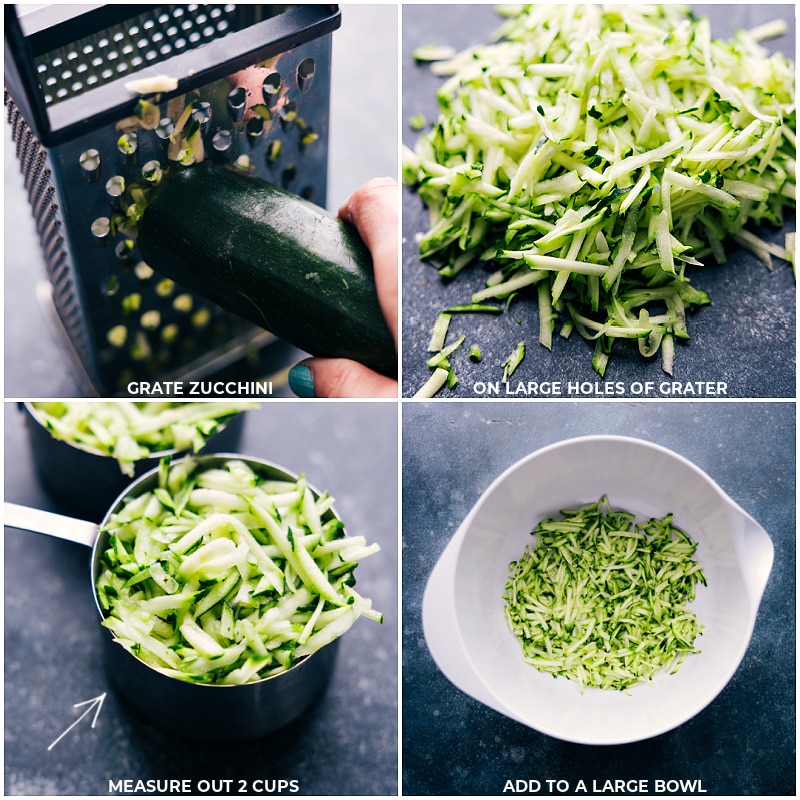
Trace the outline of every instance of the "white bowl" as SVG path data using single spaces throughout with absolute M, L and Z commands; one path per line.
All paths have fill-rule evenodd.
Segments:
M 675 728 L 703 710 L 725 687 L 744 656 L 773 561 L 773 544 L 765 531 L 693 463 L 665 448 L 633 437 L 591 436 L 568 440 L 540 449 L 509 468 L 482 495 L 451 540 L 432 573 L 423 597 L 423 631 L 436 665 L 455 686 L 496 711 L 554 738 L 582 744 L 619 744 L 646 739 Z M 538 671 L 523 662 L 520 645 L 505 623 L 502 596 L 511 562 L 521 556 L 537 523 L 565 509 L 597 500 L 607 494 L 612 505 L 645 517 L 659 517 L 671 512 L 675 523 L 698 543 L 696 557 L 706 572 L 708 587 L 700 586 L 692 606 L 705 629 L 696 643 L 701 653 L 689 656 L 676 674 L 663 674 L 626 692 L 580 688 L 573 681 Z

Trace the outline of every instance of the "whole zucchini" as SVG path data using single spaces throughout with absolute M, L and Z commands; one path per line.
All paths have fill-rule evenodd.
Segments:
M 354 359 L 383 374 L 396 375 L 397 363 L 395 344 L 378 302 L 370 253 L 354 228 L 298 196 L 262 181 L 222 167 L 203 163 L 171 176 L 143 213 L 137 239 L 143 259 L 151 268 L 233 313 L 251 321 L 312 355 Z

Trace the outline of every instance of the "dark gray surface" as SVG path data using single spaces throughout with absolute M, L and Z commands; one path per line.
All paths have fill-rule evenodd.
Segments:
M 589 403 L 441 402 L 405 403 L 403 418 L 403 793 L 413 795 L 501 795 L 507 780 L 530 779 L 545 780 L 585 781 L 591 795 L 592 780 L 637 779 L 664 780 L 700 780 L 707 795 L 795 795 L 795 409 L 793 403 Z M 712 477 L 732 498 L 765 527 L 775 545 L 775 559 L 750 646 L 731 682 L 704 711 L 677 729 L 644 742 L 620 746 L 594 747 L 561 742 L 507 719 L 460 692 L 438 671 L 425 645 L 420 618 L 423 591 L 434 564 L 472 506 L 498 475 L 531 451 L 560 440 L 586 434 L 625 434 L 657 442 L 688 458 Z
M 232 780 L 231 789 L 213 794 L 238 794 L 241 780 L 297 780 L 302 795 L 388 795 L 397 794 L 397 410 L 394 403 L 297 403 L 267 403 L 246 418 L 241 450 L 304 473 L 312 484 L 331 492 L 350 533 L 362 533 L 383 548 L 358 568 L 358 587 L 386 615 L 383 626 L 363 619 L 342 639 L 332 680 L 318 704 L 290 726 L 262 739 L 234 745 L 205 745 L 169 738 L 138 718 L 111 688 L 102 664 L 100 629 L 89 580 L 89 548 L 39 535 L 5 529 L 5 795 L 108 795 L 109 780 L 166 778 Z M 17 404 L 5 403 L 5 500 L 57 510 L 37 485 Z M 94 730 L 86 718 L 51 750 L 46 749 L 83 711 L 72 706 L 107 691 L 107 695 Z
M 711 295 L 712 304 L 695 311 L 688 320 L 690 342 L 676 346 L 674 377 L 677 381 L 726 381 L 729 397 L 795 397 L 795 284 L 791 267 L 777 260 L 771 273 L 754 256 L 734 246 L 724 267 L 710 265 L 695 272 L 691 282 Z M 468 341 L 450 358 L 460 382 L 454 391 L 443 391 L 440 397 L 478 397 L 474 385 L 476 381 L 500 381 L 503 363 L 521 338 L 527 341 L 527 356 L 514 375 L 514 381 L 563 381 L 585 382 L 601 380 L 591 368 L 592 345 L 574 334 L 567 342 L 556 335 L 551 353 L 538 343 L 538 317 L 535 293 L 514 303 L 511 311 L 500 316 L 454 315 L 448 343 L 464 332 Z M 478 266 L 465 270 L 449 283 L 441 280 L 434 267 L 419 260 L 416 236 L 428 228 L 428 213 L 414 191 L 403 189 L 403 397 L 413 396 L 429 376 L 427 347 L 436 315 L 448 306 L 469 301 L 472 293 L 482 288 L 489 271 Z M 432 76 L 427 65 L 415 66 L 411 53 L 422 44 L 448 44 L 460 49 L 488 41 L 501 22 L 490 5 L 468 5 L 454 14 L 451 5 L 412 5 L 403 7 L 402 75 L 402 140 L 412 148 L 418 135 L 408 127 L 408 119 L 421 112 L 430 123 L 439 116 L 434 94 L 443 80 Z M 739 29 L 777 18 L 788 19 L 790 33 L 764 45 L 793 57 L 795 50 L 794 5 L 692 5 L 696 13 L 709 15 L 713 36 L 724 38 Z M 631 396 L 630 382 L 650 380 L 660 382 L 668 377 L 661 370 L 659 357 L 644 362 L 632 342 L 617 342 L 604 379 L 625 384 L 622 396 Z M 479 343 L 484 359 L 477 366 L 468 361 L 468 347 L 473 343 Z M 784 233 L 768 229 L 763 235 L 782 244 Z M 786 230 L 794 230 L 795 219 L 787 220 Z M 602 391 L 593 390 L 591 396 L 603 396 Z
M 334 213 L 355 189 L 371 178 L 397 175 L 397 43 L 398 9 L 393 5 L 376 4 L 360 5 L 342 4 L 342 27 L 333 34 L 330 131 L 328 169 L 328 208 Z M 8 125 L 3 125 L 4 165 L 4 272 L 5 398 L 93 396 L 97 391 L 88 383 L 73 356 L 72 348 L 53 319 L 52 303 L 46 296 L 46 271 Z M 259 379 L 299 361 L 306 354 L 287 346 L 274 347 L 261 365 L 238 364 L 232 374 L 223 374 L 222 379 Z M 274 387 L 274 397 L 294 396 L 285 384 Z

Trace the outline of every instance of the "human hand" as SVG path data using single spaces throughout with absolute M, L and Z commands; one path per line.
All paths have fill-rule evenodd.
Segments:
M 376 178 L 363 185 L 349 197 L 339 211 L 339 218 L 355 226 L 372 255 L 378 299 L 397 348 L 398 290 L 398 183 L 390 178 Z M 349 359 L 313 357 L 303 360 L 289 371 L 289 386 L 298 397 L 378 398 L 398 398 L 398 380 L 377 373 L 363 365 Z

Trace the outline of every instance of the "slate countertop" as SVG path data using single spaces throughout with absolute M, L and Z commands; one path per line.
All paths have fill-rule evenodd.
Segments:
M 448 343 L 465 333 L 468 341 L 450 359 L 459 378 L 459 386 L 436 397 L 487 397 L 479 384 L 502 379 L 502 363 L 522 338 L 526 340 L 527 349 L 524 361 L 514 374 L 513 382 L 561 382 L 564 397 L 569 382 L 588 384 L 579 396 L 605 397 L 608 390 L 602 383 L 613 382 L 610 396 L 635 397 L 631 383 L 653 381 L 655 387 L 648 397 L 674 396 L 673 380 L 684 389 L 687 382 L 725 383 L 726 397 L 793 397 L 795 393 L 795 283 L 791 267 L 777 260 L 771 273 L 749 252 L 732 247 L 727 265 L 699 268 L 691 282 L 708 293 L 712 302 L 688 316 L 689 342 L 677 344 L 673 379 L 661 371 L 659 356 L 643 362 L 636 347 L 625 341 L 615 346 L 604 380 L 591 367 L 593 345 L 574 334 L 567 342 L 556 335 L 551 353 L 537 343 L 538 317 L 535 298 L 516 301 L 510 312 L 499 315 L 457 315 L 452 318 Z M 411 397 L 429 377 L 427 345 L 438 313 L 452 305 L 469 302 L 472 293 L 482 288 L 489 272 L 478 266 L 464 270 L 449 283 L 440 278 L 433 266 L 419 260 L 416 236 L 428 229 L 428 213 L 415 192 L 403 188 L 403 397 Z M 419 135 L 410 129 L 408 120 L 421 113 L 430 124 L 439 117 L 434 94 L 444 80 L 432 75 L 427 65 L 415 65 L 412 54 L 416 47 L 428 44 L 452 45 L 458 50 L 487 41 L 502 22 L 490 5 L 468 5 L 455 16 L 447 5 L 410 5 L 403 8 L 402 75 L 402 140 L 411 148 Z M 764 45 L 792 57 L 795 50 L 794 6 L 788 5 L 696 5 L 691 9 L 710 18 L 712 36 L 725 38 L 734 31 L 778 18 L 788 21 L 788 33 Z M 761 234 L 782 244 L 785 230 L 794 230 L 795 220 L 789 211 L 784 231 L 764 230 Z M 477 366 L 468 360 L 468 349 L 473 342 L 479 344 L 483 358 Z M 690 397 L 709 396 L 696 387 Z M 667 380 L 666 394 L 658 388 Z
M 109 781 L 168 779 L 231 781 L 231 790 L 212 794 L 238 794 L 243 780 L 258 795 L 254 780 L 297 780 L 297 795 L 393 795 L 397 793 L 397 416 L 395 404 L 316 404 L 311 414 L 307 403 L 269 403 L 247 414 L 239 450 L 305 473 L 312 484 L 330 491 L 350 533 L 362 533 L 383 548 L 358 567 L 358 587 L 386 615 L 383 626 L 361 618 L 341 641 L 331 681 L 316 705 L 287 727 L 254 742 L 212 745 L 172 739 L 138 717 L 111 687 L 103 666 L 101 633 L 91 587 L 88 547 L 6 527 L 4 537 L 5 795 L 95 796 L 110 794 Z M 5 500 L 39 508 L 62 511 L 41 489 L 34 473 L 22 418 L 15 403 L 5 403 Z M 94 730 L 86 718 L 50 750 L 49 746 L 83 713 L 72 706 L 108 692 Z
M 707 795 L 794 795 L 795 785 L 795 413 L 793 403 L 601 403 L 431 402 L 404 405 L 403 438 L 403 792 L 410 795 L 502 795 L 507 780 L 539 780 L 548 795 L 546 780 L 561 780 L 574 788 L 579 779 L 602 786 L 606 780 L 648 780 L 652 791 L 655 779 L 699 781 Z M 750 645 L 731 681 L 708 707 L 680 727 L 649 740 L 626 745 L 596 747 L 566 743 L 537 732 L 496 713 L 455 688 L 436 667 L 427 648 L 421 625 L 422 595 L 432 569 L 465 516 L 496 477 L 525 455 L 553 442 L 588 434 L 619 434 L 639 437 L 665 446 L 694 462 L 766 529 L 775 546 L 775 558 Z

